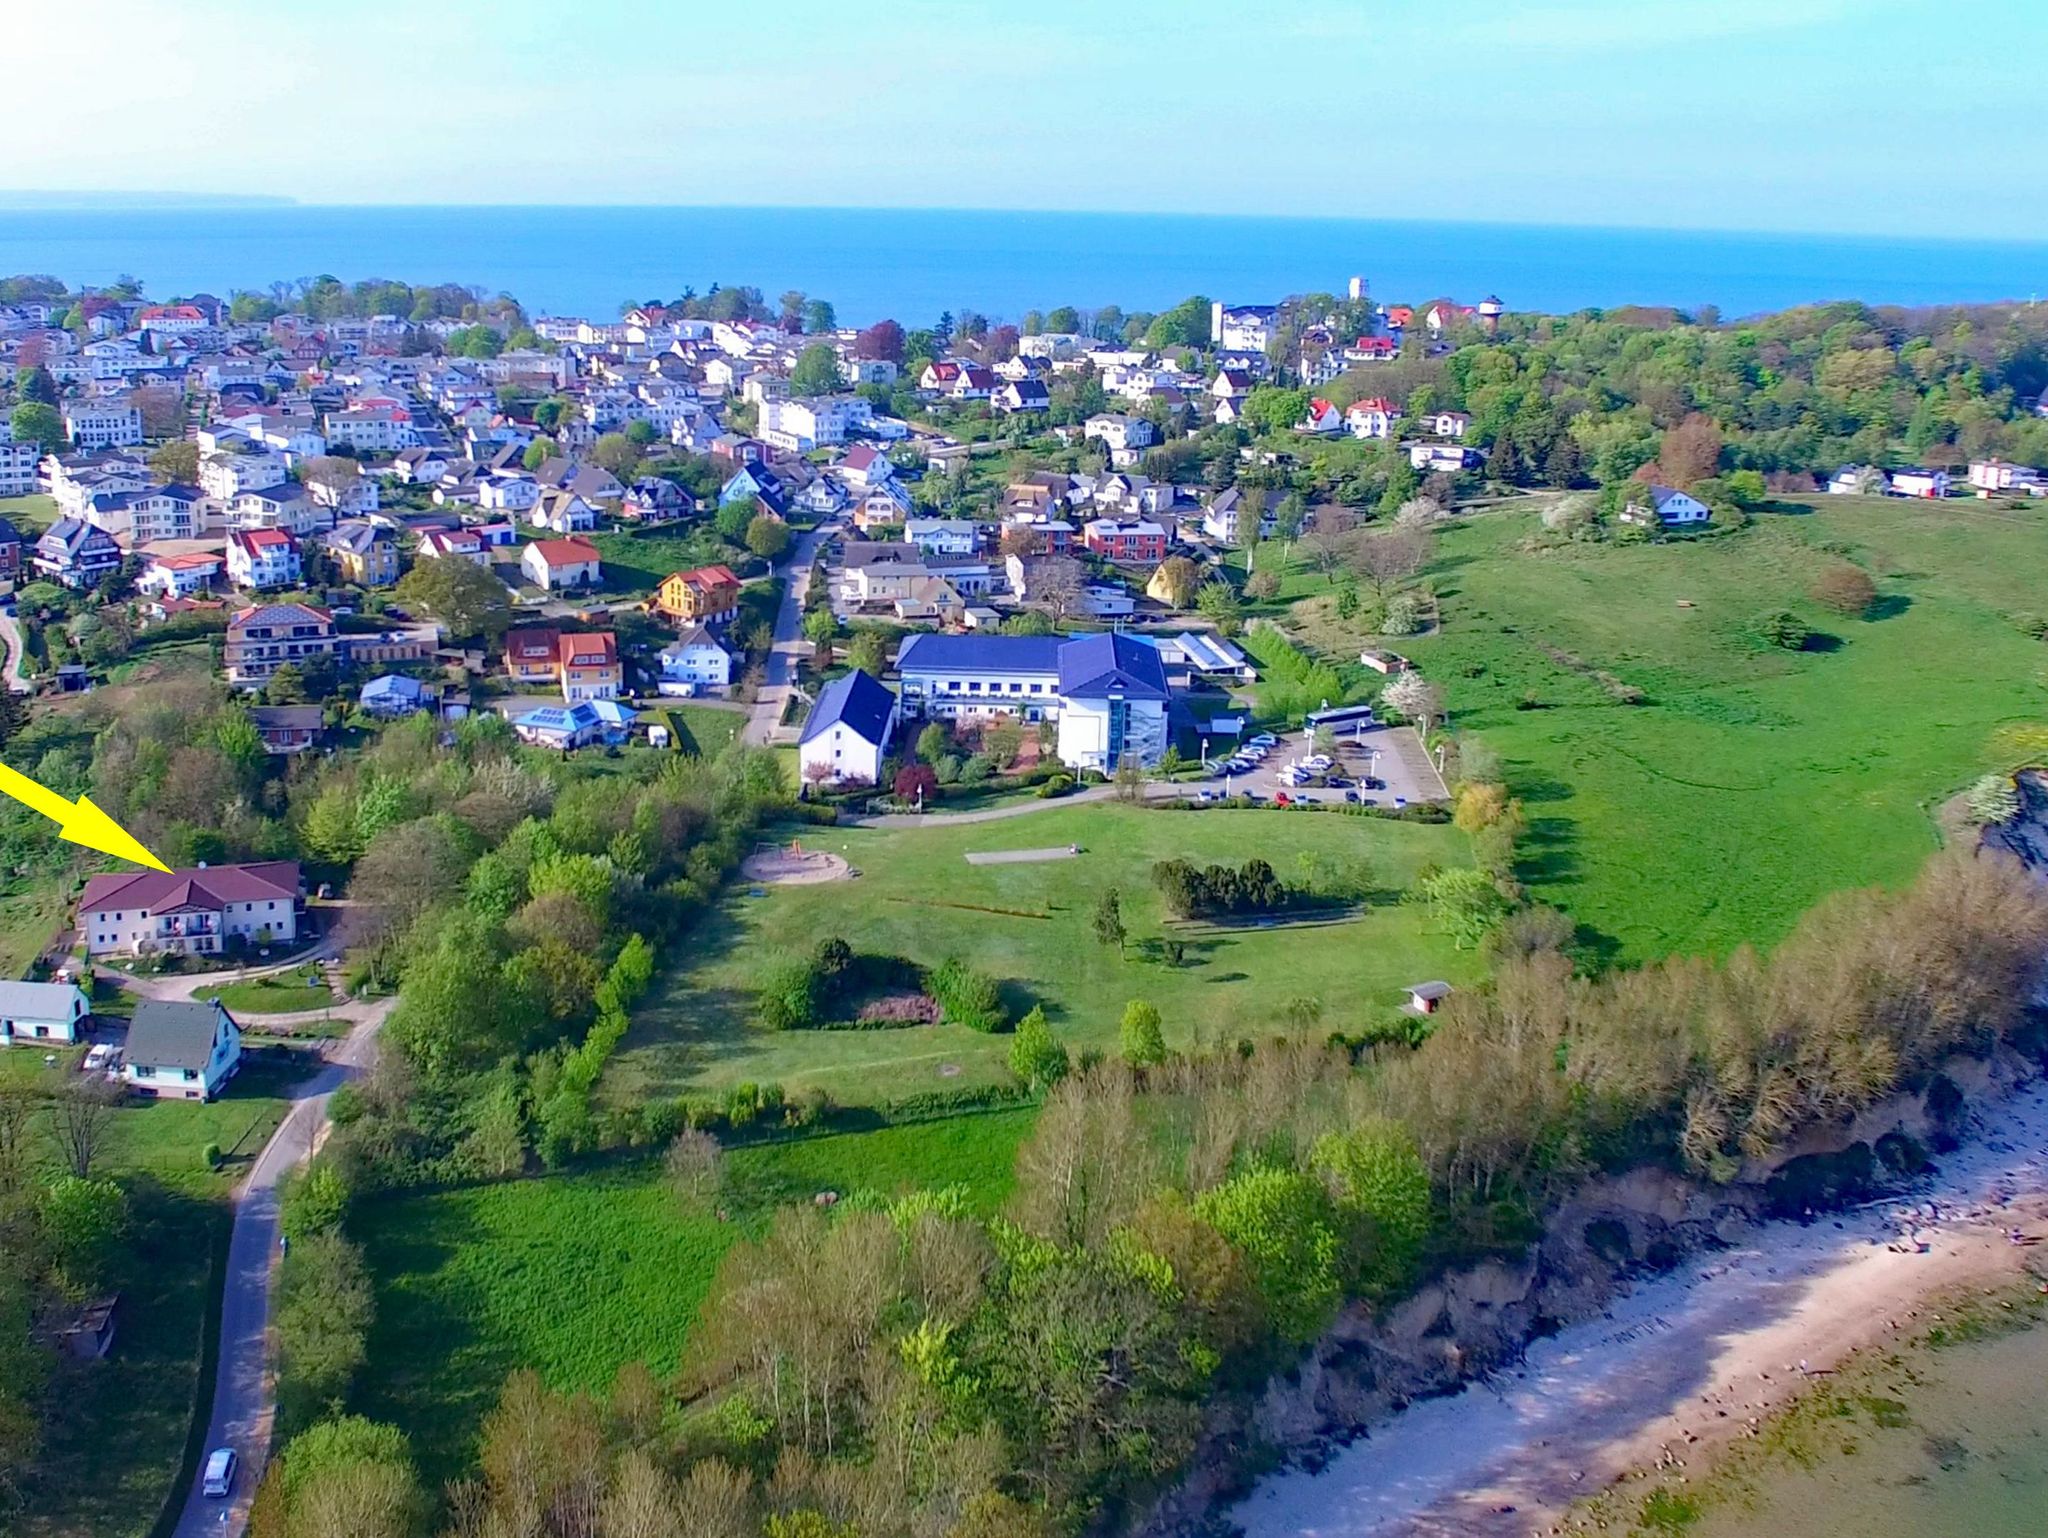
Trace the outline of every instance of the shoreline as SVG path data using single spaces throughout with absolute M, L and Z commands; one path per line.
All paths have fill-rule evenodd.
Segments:
M 1648 1468 L 1680 1471 L 1746 1435 L 1858 1350 L 1915 1334 L 1938 1297 L 1986 1289 L 2014 1276 L 2045 1244 L 2012 1245 L 2009 1228 L 2048 1242 L 2048 1084 L 2034 1079 L 1976 1115 L 1970 1137 L 1907 1194 L 1808 1221 L 1774 1220 L 1758 1224 L 1726 1250 L 1697 1254 L 1619 1295 L 1604 1313 L 1529 1344 L 1520 1361 L 1453 1394 L 1417 1402 L 1338 1452 L 1316 1473 L 1289 1469 L 1267 1477 L 1225 1514 L 1252 1538 L 1388 1538 L 1442 1534 L 1523 1535 L 1559 1532 L 1574 1505 Z M 1926 1249 L 1900 1247 L 1897 1215 L 1910 1208 Z
M 1785 1481 L 1846 1474 L 1866 1483 L 1875 1475 L 1863 1453 L 1865 1437 L 1910 1430 L 1923 1438 L 1921 1452 L 1935 1456 L 1944 1472 L 1969 1459 L 1934 1446 L 1921 1420 L 1923 1400 L 1940 1393 L 1943 1361 L 1949 1351 L 2009 1350 L 2014 1340 L 2048 1341 L 2047 1253 L 2020 1267 L 2023 1280 L 1988 1281 L 1924 1297 L 1912 1330 L 1890 1330 L 1842 1358 L 1832 1370 L 1807 1376 L 1791 1397 L 1749 1433 L 1702 1443 L 1677 1463 L 1663 1456 L 1626 1472 L 1599 1494 L 1580 1500 L 1563 1522 L 1545 1532 L 1564 1538 L 1591 1538 L 1594 1533 L 1655 1531 L 1644 1519 L 1645 1504 L 1655 1502 L 1690 1526 L 1765 1530 Z

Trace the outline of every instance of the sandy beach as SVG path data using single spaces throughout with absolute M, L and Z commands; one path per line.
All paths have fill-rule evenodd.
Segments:
M 2048 1088 L 2036 1082 L 1981 1115 L 1973 1137 L 1910 1195 L 1815 1221 L 1760 1224 L 1740 1246 L 1703 1256 L 1634 1288 L 1605 1313 L 1531 1345 L 1521 1364 L 1452 1395 L 1418 1403 L 1337 1454 L 1320 1473 L 1286 1472 L 1269 1477 L 1227 1515 L 1253 1538 L 1394 1538 L 1398 1535 L 1546 1533 L 1574 1502 L 1646 1464 L 1692 1464 L 1779 1407 L 1852 1351 L 1926 1324 L 1931 1300 L 2015 1274 L 2048 1243 L 2013 1244 L 2009 1232 L 2048 1241 Z

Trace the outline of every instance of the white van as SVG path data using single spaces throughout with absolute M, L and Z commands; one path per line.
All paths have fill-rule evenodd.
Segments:
M 219 1448 L 209 1454 L 203 1471 L 202 1492 L 208 1498 L 223 1499 L 230 1496 L 237 1467 L 237 1455 L 232 1448 Z

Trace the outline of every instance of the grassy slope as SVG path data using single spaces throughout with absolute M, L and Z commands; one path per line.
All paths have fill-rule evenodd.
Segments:
M 1099 803 L 980 824 L 895 830 L 813 829 L 800 837 L 844 854 L 862 874 L 856 881 L 765 889 L 757 898 L 740 886 L 685 942 L 690 949 L 642 1010 L 606 1081 L 609 1094 L 631 1096 L 749 1080 L 822 1085 L 843 1102 L 1004 1079 L 1007 1040 L 949 1026 L 873 1031 L 760 1032 L 749 1025 L 753 986 L 777 956 L 809 951 L 823 936 L 840 935 L 863 952 L 901 955 L 928 965 L 956 954 L 1011 984 L 1019 1002 L 1041 1001 L 1058 1032 L 1075 1047 L 1114 1050 L 1123 1006 L 1141 996 L 1163 1010 L 1168 1044 L 1178 1049 L 1281 1030 L 1285 1002 L 1307 994 L 1324 1002 L 1316 1034 L 1382 1019 L 1398 1004 L 1401 987 L 1425 977 L 1474 975 L 1476 962 L 1453 952 L 1417 909 L 1392 901 L 1422 863 L 1465 860 L 1465 838 L 1449 829 L 1323 814 L 1258 811 L 1170 813 Z M 1186 965 L 1173 969 L 1142 954 L 1162 928 L 1149 867 L 1164 857 L 1236 862 L 1262 855 L 1289 879 L 1308 850 L 1368 860 L 1386 895 L 1361 920 L 1190 938 Z M 1132 943 L 1128 960 L 1095 941 L 1090 922 L 1100 892 L 1117 886 Z M 966 851 L 1060 847 L 1079 842 L 1081 858 L 1002 866 L 969 866 Z
M 1403 646 L 1448 691 L 1460 725 L 1498 747 L 1534 821 L 1532 874 L 1541 896 L 1567 909 L 1624 960 L 1780 938 L 1803 910 L 1834 889 L 1905 880 L 1935 845 L 1926 806 L 2011 754 L 1995 740 L 2000 727 L 2048 719 L 2042 684 L 2048 652 L 2019 632 L 2009 615 L 2047 609 L 2048 519 L 1968 504 L 1825 498 L 1811 513 L 1766 517 L 1736 536 L 1660 546 L 1577 545 L 1538 554 L 1516 548 L 1535 524 L 1517 515 L 1479 518 L 1449 533 L 1439 571 L 1448 623 L 1444 635 Z M 1813 606 L 1804 595 L 1815 572 L 1845 553 L 1869 567 L 1886 599 L 1876 620 L 1847 620 Z M 1789 606 L 1840 642 L 1831 649 L 1794 654 L 1756 648 L 1743 632 L 1759 612 Z M 1545 647 L 1567 652 L 1648 692 L 1650 706 L 1628 707 Z M 1530 691 L 1549 709 L 1515 709 Z
M 473 1455 L 476 1433 L 510 1370 L 531 1366 L 557 1386 L 603 1387 L 628 1361 L 647 1361 L 659 1374 L 671 1373 L 721 1255 L 777 1205 L 809 1198 L 821 1189 L 870 1189 L 889 1195 L 920 1187 L 965 1186 L 981 1209 L 994 1210 L 1009 1189 L 1014 1151 L 1034 1113 L 1016 1110 L 899 1127 L 742 1147 L 727 1154 L 729 1222 L 679 1212 L 656 1162 L 395 1199 L 363 1206 L 351 1225 L 366 1243 L 378 1287 L 378 1316 L 355 1408 L 406 1427 L 432 1481 L 458 1474 Z
M 217 1297 L 207 1233 L 227 1220 L 226 1197 L 284 1114 L 283 1083 L 275 1071 L 246 1069 L 222 1099 L 204 1106 L 168 1102 L 133 1105 L 116 1113 L 101 1169 L 119 1178 L 130 1193 L 133 1222 L 118 1341 L 107 1362 L 61 1373 L 42 1467 L 43 1483 L 13 1529 L 24 1538 L 126 1538 L 149 1530 L 178 1468 L 192 1409 L 203 1320 Z M 59 1068 L 44 1069 L 40 1052 L 12 1048 L 0 1053 L 0 1074 L 55 1082 L 77 1053 L 61 1054 Z M 228 1156 L 220 1172 L 207 1171 L 200 1153 L 213 1142 Z

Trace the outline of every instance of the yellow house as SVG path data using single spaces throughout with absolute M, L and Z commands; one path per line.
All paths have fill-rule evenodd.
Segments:
M 662 581 L 650 605 L 654 610 L 683 626 L 727 621 L 737 616 L 741 585 L 738 578 L 723 564 L 673 573 Z
M 345 581 L 367 587 L 386 586 L 396 582 L 398 575 L 398 553 L 394 542 L 386 532 L 364 521 L 350 520 L 341 523 L 322 537 L 321 544 Z

